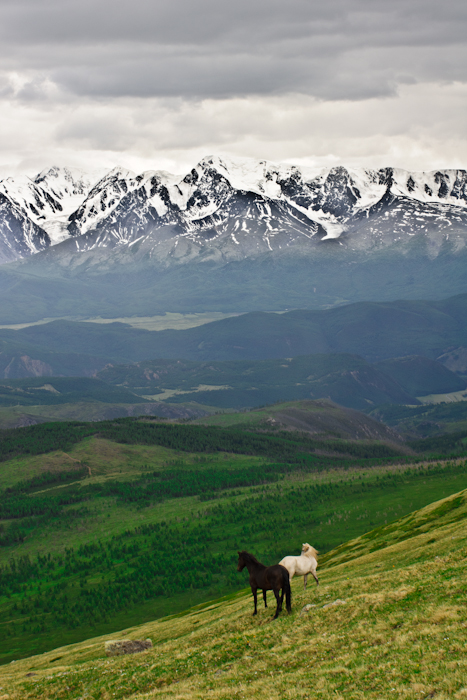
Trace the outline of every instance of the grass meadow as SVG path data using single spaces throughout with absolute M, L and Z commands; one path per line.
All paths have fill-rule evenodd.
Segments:
M 257 617 L 252 617 L 252 597 L 247 589 L 173 616 L 11 663 L 0 669 L 1 698 L 11 700 L 53 700 L 73 698 L 149 700 L 153 698 L 226 700 L 232 698 L 371 699 L 391 698 L 457 700 L 467 697 L 467 624 L 465 559 L 467 554 L 467 491 L 463 491 L 372 531 L 329 553 L 318 569 L 320 586 L 310 585 L 304 592 L 301 578 L 293 581 L 293 612 L 272 622 L 273 608 L 261 608 Z M 153 648 L 135 656 L 105 658 L 104 641 L 111 638 L 152 639 Z

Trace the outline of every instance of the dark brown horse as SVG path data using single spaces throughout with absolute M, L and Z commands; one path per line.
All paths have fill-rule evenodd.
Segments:
M 239 557 L 237 571 L 241 572 L 246 565 L 249 573 L 249 580 L 254 600 L 254 611 L 253 615 L 257 615 L 257 590 L 262 588 L 265 607 L 267 607 L 266 590 L 273 590 L 276 598 L 277 604 L 276 612 L 273 619 L 277 618 L 279 613 L 282 609 L 283 600 L 285 593 L 287 610 L 290 615 L 291 609 L 291 591 L 289 578 L 289 574 L 286 568 L 278 564 L 267 567 L 261 563 L 251 554 L 245 551 L 238 552 Z M 282 595 L 278 594 L 282 588 Z

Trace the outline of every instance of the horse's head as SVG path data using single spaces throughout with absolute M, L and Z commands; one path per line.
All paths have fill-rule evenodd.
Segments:
M 237 571 L 240 572 L 243 570 L 246 565 L 246 562 L 244 556 L 247 553 L 244 551 L 240 552 L 239 550 L 238 552 L 238 556 L 239 556 L 237 568 Z
M 315 558 L 317 561 L 318 555 L 318 551 L 313 547 L 307 543 L 302 544 L 302 555 Z

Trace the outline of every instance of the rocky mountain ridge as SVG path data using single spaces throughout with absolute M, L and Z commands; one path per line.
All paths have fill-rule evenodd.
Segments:
M 11 262 L 54 247 L 53 259 L 67 266 L 75 258 L 100 261 L 113 254 L 146 257 L 164 266 L 197 261 L 232 262 L 283 251 L 302 251 L 315 256 L 322 248 L 337 247 L 368 253 L 421 240 L 428 255 L 435 258 L 447 240 L 454 251 L 464 249 L 467 226 L 467 170 L 445 170 L 416 173 L 393 168 L 375 170 L 335 167 L 318 171 L 285 164 L 278 165 L 264 161 L 242 160 L 207 157 L 183 177 L 160 171 L 147 171 L 139 175 L 122 168 L 115 168 L 99 179 L 78 170 L 51 168 L 32 178 L 8 178 L 0 181 L 0 262 Z

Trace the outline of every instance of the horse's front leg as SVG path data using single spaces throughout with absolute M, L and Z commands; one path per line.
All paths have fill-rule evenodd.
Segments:
M 257 615 L 257 588 L 255 588 L 252 586 L 251 588 L 254 600 L 254 609 L 253 616 Z
M 319 585 L 319 580 L 315 572 L 313 571 L 311 571 L 312 574 L 315 580 L 317 585 Z
M 308 574 L 305 574 L 304 577 L 304 589 L 306 589 L 307 584 L 307 580 Z
M 263 589 L 263 597 L 265 608 L 267 608 L 267 593 L 266 589 Z

